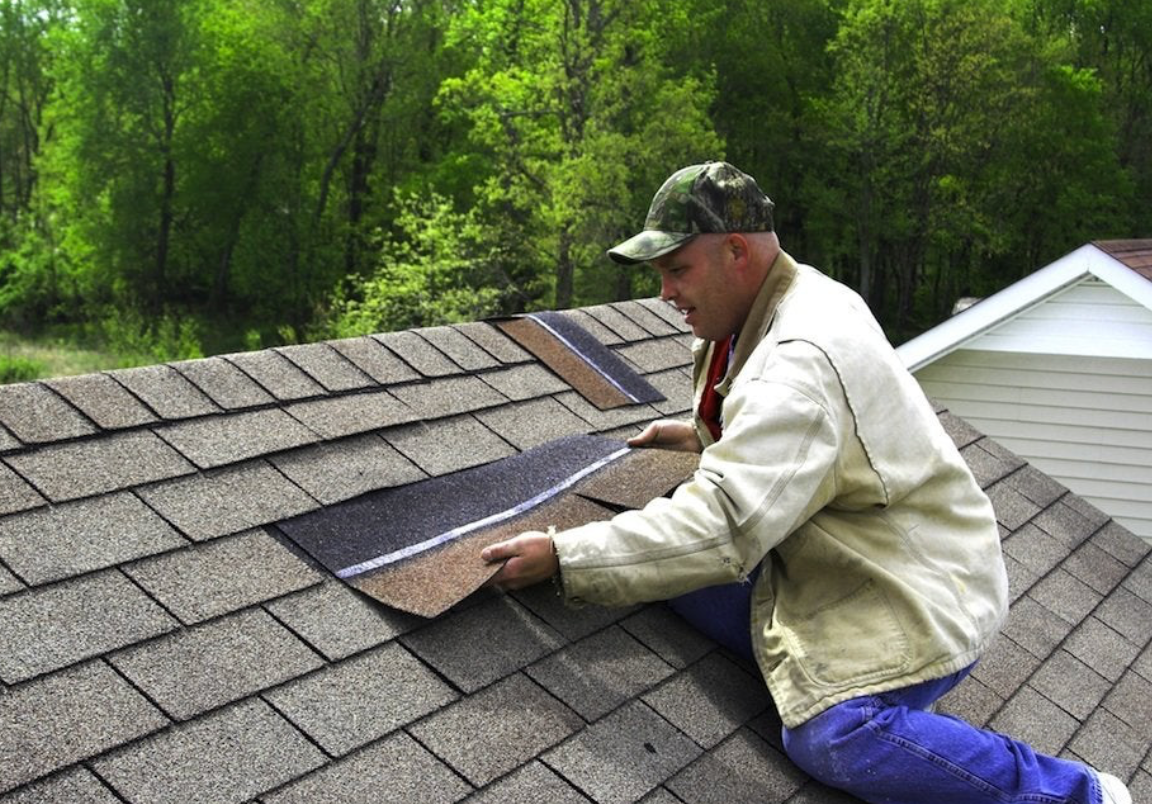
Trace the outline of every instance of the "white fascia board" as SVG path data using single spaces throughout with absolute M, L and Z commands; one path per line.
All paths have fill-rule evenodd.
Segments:
M 1091 275 L 1113 284 L 1122 280 L 1125 287 L 1117 289 L 1138 300 L 1141 293 L 1150 301 L 1145 303 L 1152 309 L 1152 284 L 1092 244 L 1087 244 L 946 320 L 929 330 L 899 346 L 896 351 L 908 370 L 914 372 L 962 347 L 971 341 Z M 1138 287 L 1141 282 L 1148 288 Z

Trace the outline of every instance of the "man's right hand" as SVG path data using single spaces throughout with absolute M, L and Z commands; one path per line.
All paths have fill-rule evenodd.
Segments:
M 702 451 L 702 446 L 694 427 L 686 421 L 664 419 L 649 424 L 642 433 L 628 440 L 628 445 L 632 447 L 654 447 L 679 451 L 688 451 L 698 453 Z

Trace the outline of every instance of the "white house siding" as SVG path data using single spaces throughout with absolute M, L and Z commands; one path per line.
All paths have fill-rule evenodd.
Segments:
M 1123 318 L 1131 327 L 1086 319 L 1082 314 L 1092 306 L 1080 305 L 1074 316 L 1067 315 L 1079 304 L 1071 298 L 1063 311 L 1037 308 L 1004 326 L 993 335 L 986 334 L 971 342 L 981 349 L 966 348 L 952 352 L 916 372 L 916 378 L 931 397 L 1113 517 L 1143 539 L 1152 541 L 1152 312 L 1142 308 L 1149 323 L 1141 321 L 1140 309 L 1124 310 Z M 1122 354 L 1148 350 L 1150 358 L 1086 356 L 1076 353 L 1076 342 L 1091 339 L 1098 354 L 1102 345 Z M 1039 345 L 1068 349 L 1072 354 L 1035 354 Z M 1141 345 L 1138 335 L 1147 326 L 1146 341 Z M 1048 327 L 1036 327 L 1036 322 L 1048 319 Z M 1117 337 L 1104 338 L 1107 329 Z M 1015 349 L 1006 348 L 1015 339 Z
M 1089 278 L 1043 301 L 966 344 L 967 348 L 986 350 L 1046 354 L 1142 358 L 1152 360 L 1152 310 L 1097 279 Z

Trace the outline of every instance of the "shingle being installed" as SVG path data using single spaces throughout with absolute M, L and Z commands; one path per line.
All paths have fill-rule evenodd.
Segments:
M 569 527 L 612 516 L 613 510 L 639 507 L 674 488 L 692 474 L 697 456 L 654 450 L 632 450 L 619 440 L 599 436 L 577 435 L 564 437 L 511 456 L 462 471 L 372 493 L 280 522 L 280 530 L 337 576 L 388 605 L 425 616 L 437 615 L 481 586 L 499 568 L 479 561 L 481 548 L 526 530 Z

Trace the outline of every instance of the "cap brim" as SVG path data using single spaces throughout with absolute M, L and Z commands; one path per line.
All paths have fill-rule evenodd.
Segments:
M 607 251 L 609 257 L 616 262 L 625 265 L 632 265 L 653 260 L 678 248 L 696 236 L 694 233 L 683 233 L 646 230 Z

